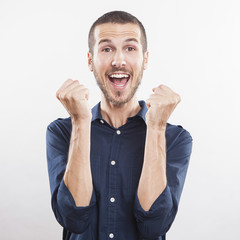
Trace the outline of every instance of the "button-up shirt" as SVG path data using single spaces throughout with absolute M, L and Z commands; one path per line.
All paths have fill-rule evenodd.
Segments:
M 137 195 L 138 186 L 144 159 L 144 155 L 146 132 L 146 128 L 145 115 L 148 110 L 144 101 L 138 101 L 142 109 L 134 116 L 128 118 L 126 123 L 117 129 L 111 126 L 102 118 L 100 108 L 100 101 L 92 110 L 91 137 L 90 158 L 93 186 L 93 190 L 90 202 L 88 206 L 80 207 L 76 206 L 74 199 L 64 182 L 63 178 L 67 163 L 71 132 L 72 127 L 71 118 L 59 118 L 49 124 L 47 128 L 46 138 L 48 169 L 51 193 L 51 202 L 53 211 L 57 220 L 63 226 L 63 240 L 105 240 L 109 239 L 126 240 L 162 240 L 166 239 L 166 233 L 169 229 L 176 215 L 186 175 L 192 148 L 192 139 L 188 131 L 181 127 L 167 123 L 165 136 L 166 136 L 167 185 L 163 192 L 159 195 L 147 212 L 142 208 Z

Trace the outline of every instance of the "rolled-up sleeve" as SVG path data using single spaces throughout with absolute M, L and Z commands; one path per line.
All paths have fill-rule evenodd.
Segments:
M 170 145 L 167 149 L 167 186 L 154 202 L 149 210 L 145 211 L 141 206 L 136 191 L 135 195 L 134 210 L 134 214 L 137 224 L 138 230 L 142 238 L 147 239 L 156 239 L 161 236 L 164 236 L 169 229 L 173 222 L 175 218 L 178 208 L 179 202 L 186 176 L 192 149 L 192 137 L 187 131 L 183 129 L 182 131 Z
M 65 184 L 63 180 L 64 173 L 66 168 L 68 154 L 69 144 L 69 137 L 63 129 L 58 125 L 53 122 L 48 125 L 46 133 L 46 149 L 47 155 L 48 171 L 50 184 L 52 209 L 59 224 L 71 232 L 76 233 L 82 233 L 87 230 L 92 216 L 93 216 L 96 206 L 96 197 L 94 187 L 89 206 L 83 207 L 77 207 L 73 198 L 69 190 Z

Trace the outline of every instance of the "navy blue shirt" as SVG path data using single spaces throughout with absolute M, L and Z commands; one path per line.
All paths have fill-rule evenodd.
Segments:
M 106 240 L 110 239 L 125 240 L 162 240 L 166 239 L 165 234 L 169 229 L 176 215 L 186 175 L 192 148 L 192 139 L 189 133 L 180 126 L 167 124 L 166 133 L 167 181 L 167 186 L 154 202 L 148 212 L 141 207 L 137 194 L 137 190 L 144 159 L 144 155 L 146 131 L 145 115 L 148 110 L 144 101 L 139 101 L 141 109 L 136 116 L 128 118 L 127 123 L 117 129 L 111 126 L 101 117 L 100 102 L 92 109 L 91 136 L 91 146 L 90 157 L 93 185 L 93 191 L 89 206 L 83 207 L 77 207 L 69 190 L 64 183 L 63 176 L 66 168 L 71 132 L 71 118 L 59 118 L 52 122 L 47 126 L 46 138 L 48 169 L 51 193 L 51 202 L 53 211 L 57 220 L 63 227 L 63 240 Z

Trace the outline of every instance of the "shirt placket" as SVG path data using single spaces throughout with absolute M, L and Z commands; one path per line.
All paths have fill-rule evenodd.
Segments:
M 108 239 L 117 239 L 117 204 L 119 200 L 117 197 L 118 195 L 117 189 L 118 190 L 117 182 L 118 178 L 117 173 L 118 157 L 117 159 L 118 154 L 119 144 L 122 132 L 118 129 L 115 129 L 113 134 L 112 141 L 111 152 L 109 162 L 109 182 L 108 203 Z

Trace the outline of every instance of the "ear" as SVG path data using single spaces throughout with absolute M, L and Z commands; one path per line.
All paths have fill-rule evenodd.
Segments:
M 148 65 L 149 53 L 147 50 L 144 54 L 144 70 L 146 70 Z
M 92 55 L 89 51 L 87 55 L 88 55 L 88 66 L 91 72 L 93 72 L 93 62 L 92 64 L 93 59 Z

